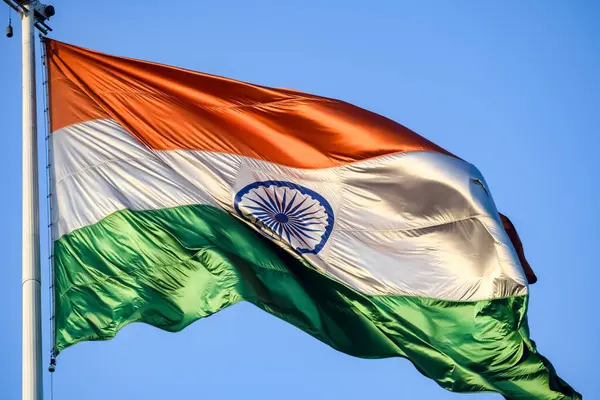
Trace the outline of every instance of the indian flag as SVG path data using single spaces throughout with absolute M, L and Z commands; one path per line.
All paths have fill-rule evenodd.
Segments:
M 46 39 L 51 118 L 51 206 L 54 273 L 55 353 L 81 341 L 111 339 L 125 325 L 138 320 L 169 331 L 178 331 L 197 320 L 244 300 L 294 325 L 341 352 L 365 358 L 406 357 L 424 374 L 449 391 L 496 391 L 511 399 L 575 399 L 581 396 L 558 377 L 550 363 L 537 352 L 527 326 L 528 281 L 535 278 L 527 266 L 514 227 L 497 210 L 483 175 L 473 166 L 394 121 L 344 102 L 290 90 L 265 87 L 153 63 L 112 56 Z

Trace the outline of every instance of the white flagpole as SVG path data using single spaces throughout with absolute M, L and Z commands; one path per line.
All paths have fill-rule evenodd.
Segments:
M 39 194 L 37 131 L 35 44 L 35 28 L 46 34 L 52 30 L 45 21 L 55 13 L 54 7 L 42 4 L 37 0 L 2 0 L 9 6 L 19 13 L 22 19 L 22 400 L 42 400 L 43 395 L 41 308 L 40 232 L 39 221 Z M 13 37 L 12 27 L 8 24 L 7 37 Z
M 22 308 L 22 400 L 41 400 L 43 396 L 42 351 L 41 322 L 41 281 L 40 258 L 39 205 L 37 130 L 35 49 L 35 8 L 37 1 L 30 1 L 23 5 L 27 9 L 22 12 L 22 99 L 23 103 L 22 144 Z
M 21 15 L 22 23 L 22 400 L 42 400 L 43 396 L 41 307 L 40 229 L 39 222 L 39 194 L 37 128 L 35 47 L 35 28 L 44 34 L 52 30 L 45 21 L 55 14 L 54 7 L 40 3 L 39 0 L 2 0 Z M 9 23 L 6 33 L 9 38 L 13 36 L 13 30 Z

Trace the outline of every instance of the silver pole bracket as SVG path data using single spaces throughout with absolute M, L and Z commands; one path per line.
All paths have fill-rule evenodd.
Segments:
M 29 11 L 29 7 L 33 7 L 35 18 L 35 28 L 39 30 L 44 35 L 46 35 L 53 30 L 47 23 L 50 18 L 55 15 L 55 10 L 54 6 L 44 4 L 37 0 L 3 0 L 6 4 L 22 16 L 25 12 Z M 8 36 L 8 29 L 7 31 L 7 37 L 12 37 L 12 34 Z

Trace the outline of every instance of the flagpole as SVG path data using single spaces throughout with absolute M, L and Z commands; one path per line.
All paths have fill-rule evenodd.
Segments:
M 45 5 L 36 0 L 2 0 L 21 15 L 22 23 L 22 400 L 42 400 L 43 394 L 41 307 L 40 229 L 39 222 L 39 194 L 37 128 L 36 79 L 35 48 L 35 28 L 46 34 L 52 29 L 44 22 L 54 14 L 54 7 Z M 12 28 L 6 32 L 8 37 L 12 37 Z
M 41 280 L 40 255 L 39 204 L 36 93 L 35 44 L 35 3 L 31 1 L 25 4 L 26 9 L 22 12 L 22 97 L 23 104 L 22 141 L 22 199 L 23 203 L 22 216 L 22 320 L 23 325 L 22 338 L 22 400 L 41 400 L 43 395 L 42 350 L 41 325 Z

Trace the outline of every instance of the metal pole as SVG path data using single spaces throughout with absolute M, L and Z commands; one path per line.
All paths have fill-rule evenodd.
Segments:
M 43 395 L 41 319 L 41 292 L 39 213 L 38 162 L 37 138 L 36 89 L 35 50 L 35 22 L 34 7 L 38 0 L 34 0 L 25 2 L 26 11 L 22 12 L 22 90 L 23 111 L 22 162 L 22 292 L 23 319 L 22 334 L 22 400 L 41 400 Z

